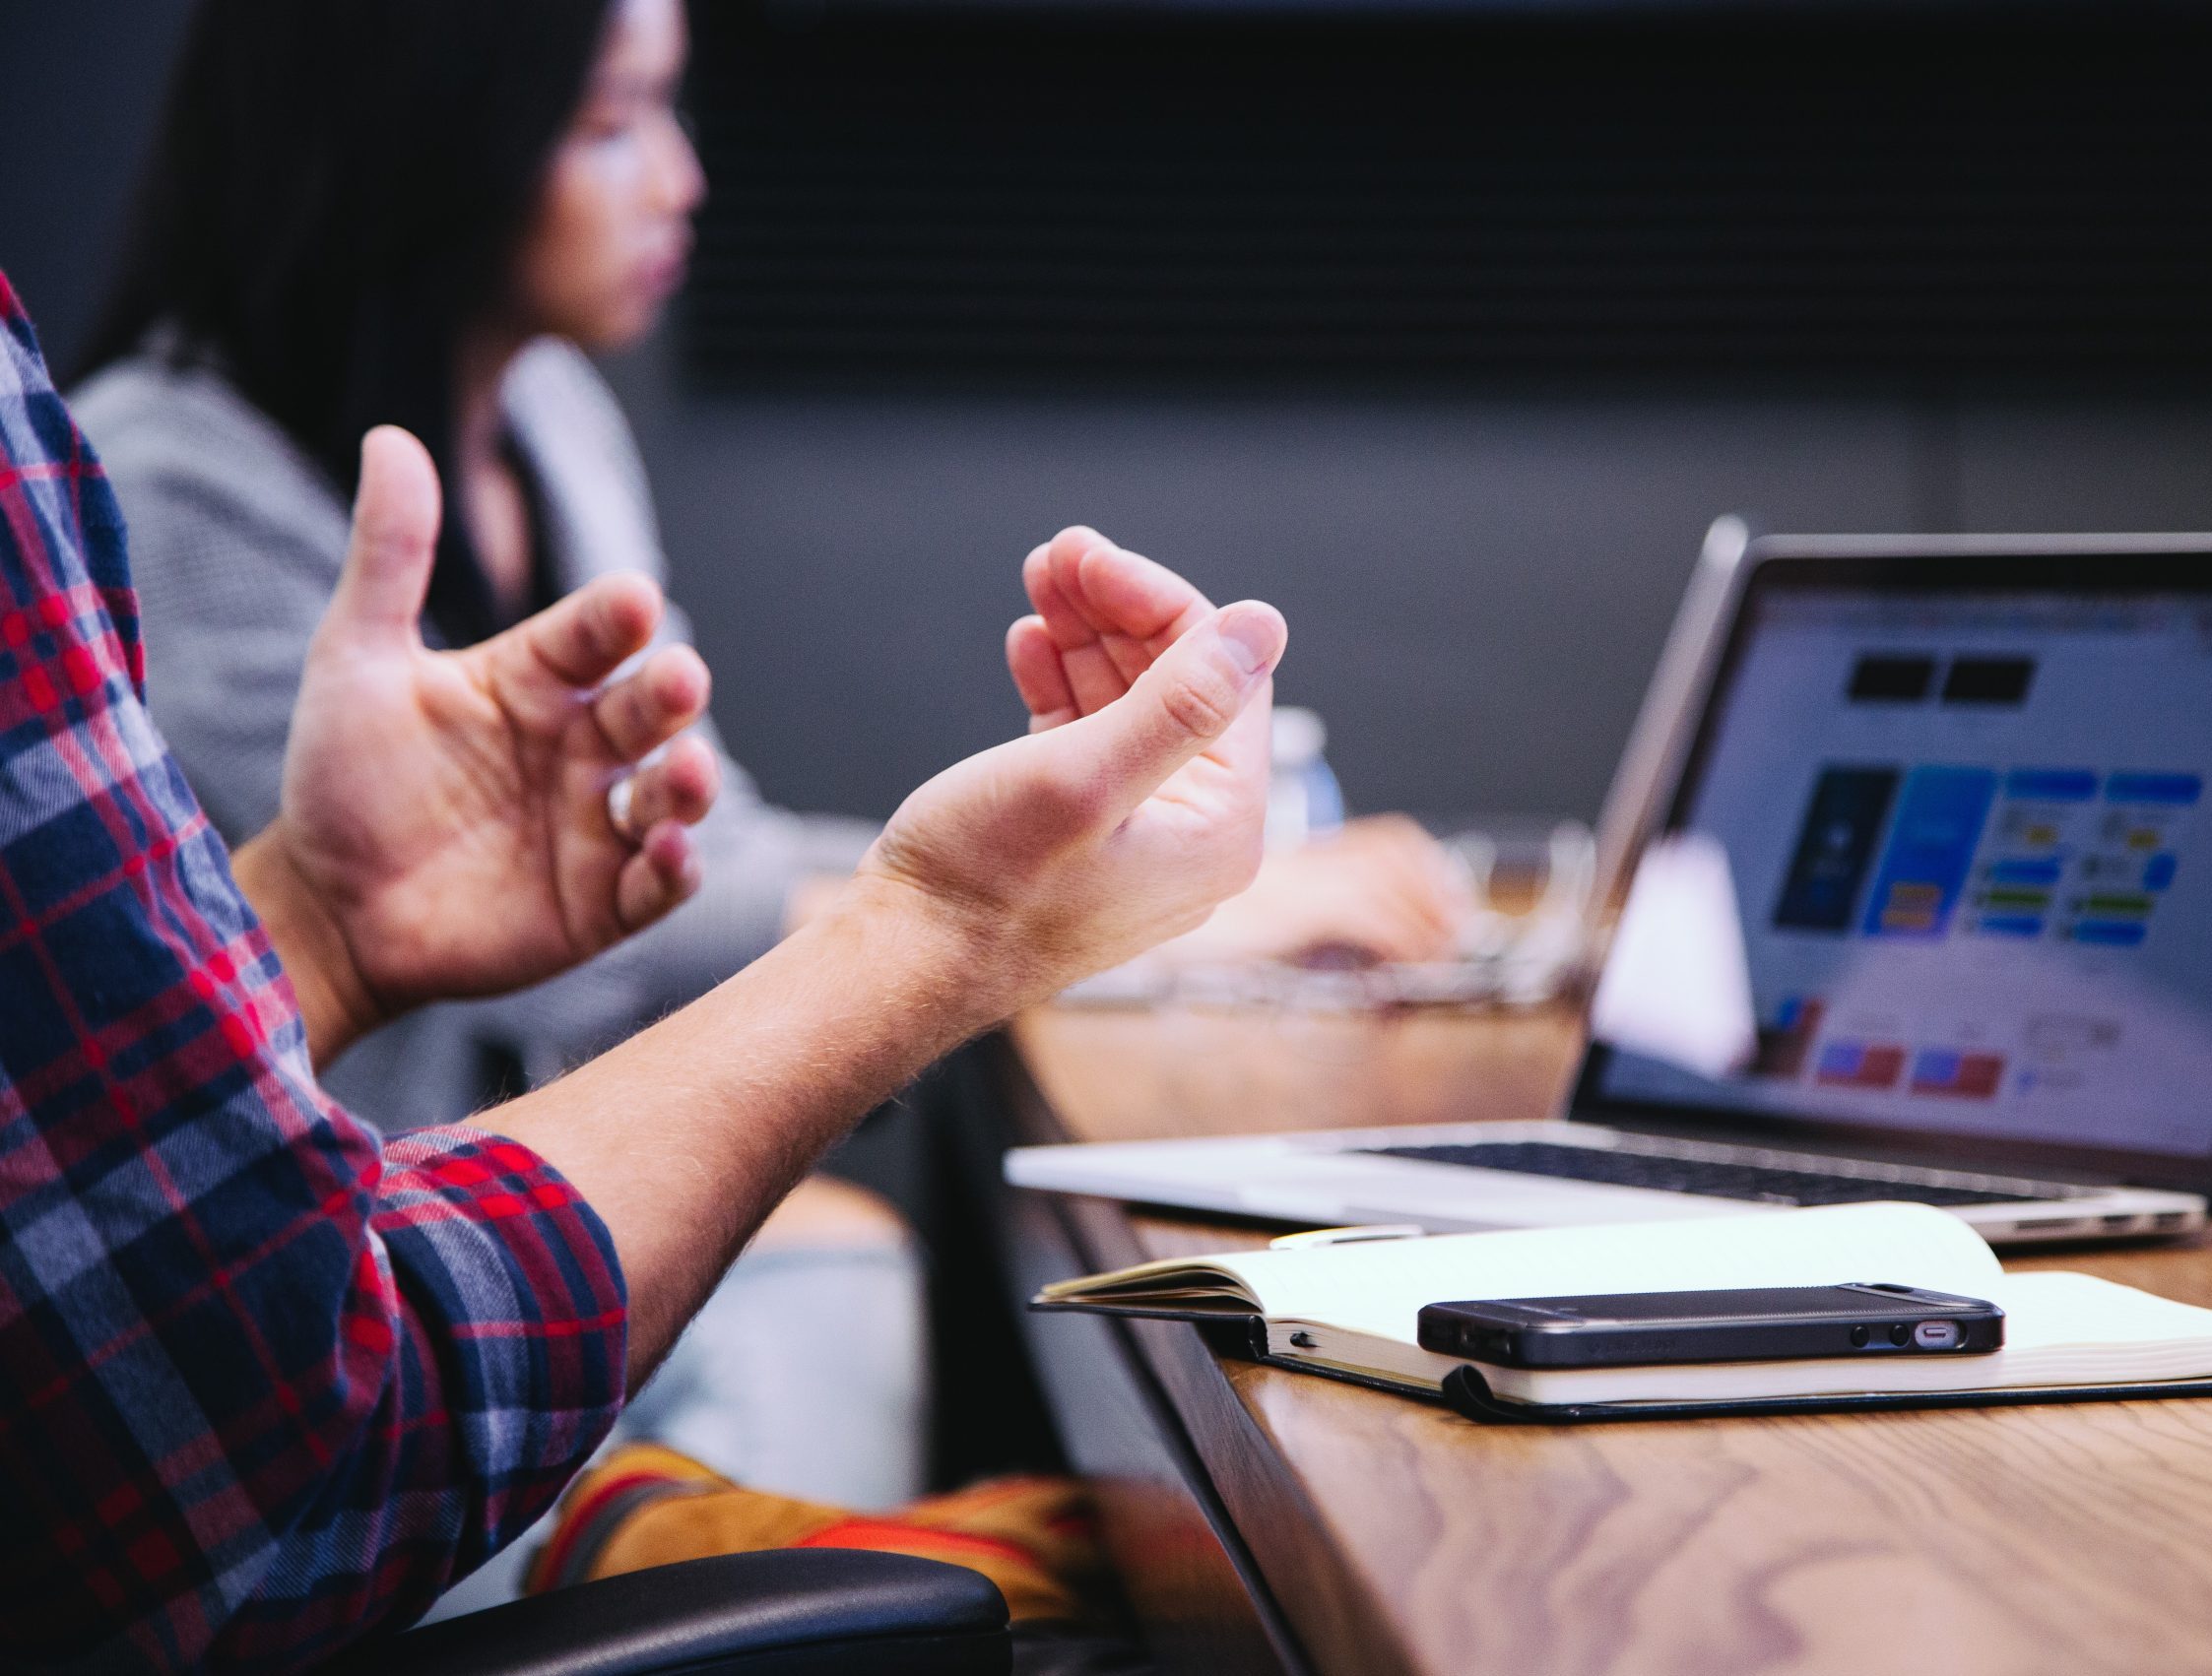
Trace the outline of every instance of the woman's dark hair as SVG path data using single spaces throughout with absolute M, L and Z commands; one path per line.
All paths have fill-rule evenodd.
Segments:
M 487 624 L 489 605 L 455 498 L 456 361 L 463 334 L 498 305 L 556 143 L 583 96 L 614 0 L 202 0 L 189 31 L 113 287 L 79 373 L 84 376 L 139 349 L 156 324 L 174 327 L 178 357 L 209 357 L 352 495 L 363 432 L 385 421 L 406 426 L 429 447 L 449 494 L 429 608 L 444 624 Z

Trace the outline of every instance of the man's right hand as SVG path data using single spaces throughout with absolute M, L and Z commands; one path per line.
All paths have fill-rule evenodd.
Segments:
M 1270 677 L 1286 644 L 1287 626 L 1272 606 L 1247 601 L 1216 611 L 1181 577 L 1079 527 L 1031 553 L 1023 575 L 1036 614 L 1013 625 L 1008 660 L 1032 716 L 1031 734 L 959 763 L 910 795 L 863 863 L 855 886 L 864 894 L 902 896 L 971 951 L 965 974 L 985 1023 L 1200 925 L 1220 901 L 1250 885 L 1260 862 L 1269 760 Z

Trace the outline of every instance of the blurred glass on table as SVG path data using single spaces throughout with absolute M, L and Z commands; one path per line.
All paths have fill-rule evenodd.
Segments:
M 1327 730 L 1322 718 L 1312 709 L 1277 705 L 1271 716 L 1271 772 L 1264 842 L 1269 850 L 1280 852 L 1337 832 L 1344 825 L 1345 809 L 1341 787 L 1326 759 Z

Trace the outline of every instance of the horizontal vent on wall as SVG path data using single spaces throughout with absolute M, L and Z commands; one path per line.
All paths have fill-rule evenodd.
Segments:
M 1405 383 L 1451 387 L 1530 375 L 1650 373 L 1851 381 L 2149 380 L 2212 388 L 2212 100 L 2203 92 L 2210 34 L 2170 14 L 1905 15 L 1834 9 L 1786 27 L 1731 22 L 1394 20 L 1305 15 L 1075 17 L 884 8 L 784 24 L 749 0 L 700 0 L 691 97 L 712 186 L 683 325 L 691 369 L 718 387 Z

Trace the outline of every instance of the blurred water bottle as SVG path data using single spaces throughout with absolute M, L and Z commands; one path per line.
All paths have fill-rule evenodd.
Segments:
M 1324 756 L 1328 737 L 1321 717 L 1310 709 L 1277 705 L 1272 714 L 1271 770 L 1265 833 L 1266 846 L 1271 850 L 1294 848 L 1314 838 L 1331 835 L 1343 825 L 1344 807 L 1340 785 Z

